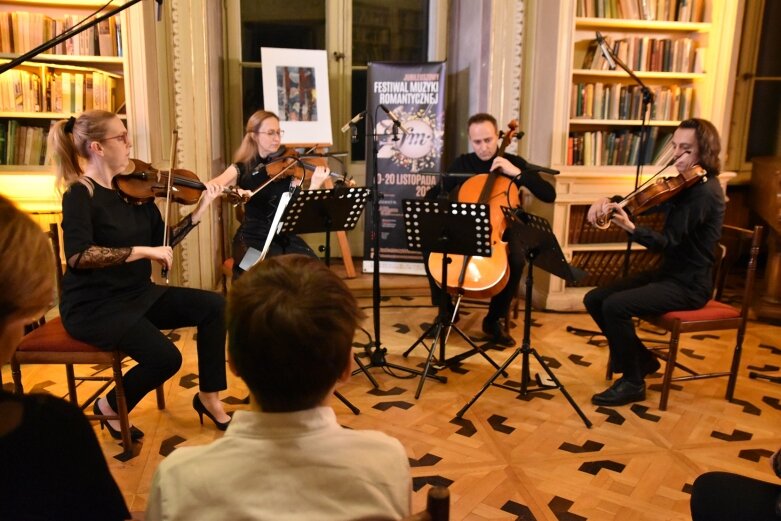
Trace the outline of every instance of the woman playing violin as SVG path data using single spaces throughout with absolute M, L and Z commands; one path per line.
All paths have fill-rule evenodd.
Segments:
M 619 203 L 604 198 L 597 201 L 588 209 L 587 220 L 593 224 L 603 215 L 612 214 L 611 221 L 629 234 L 631 239 L 652 251 L 661 252 L 662 260 L 659 269 L 630 276 L 603 287 L 591 290 L 584 298 L 585 307 L 608 340 L 613 373 L 624 373 L 610 388 L 593 396 L 592 403 L 599 405 L 621 405 L 646 399 L 644 378 L 658 369 L 660 364 L 638 337 L 634 328 L 633 317 L 661 314 L 669 311 L 701 308 L 712 295 L 712 273 L 717 245 L 720 238 L 725 208 L 724 192 L 718 180 L 720 143 L 718 132 L 710 122 L 702 119 L 690 119 L 682 122 L 674 132 L 672 142 L 676 159 L 675 166 L 681 176 L 697 164 L 707 173 L 702 180 L 683 190 L 655 209 L 666 214 L 663 230 L 659 232 L 636 225 Z
M 56 167 L 58 187 L 65 190 L 62 198 L 63 220 L 62 225 L 67 268 L 63 279 L 60 311 L 65 328 L 74 337 L 103 349 L 118 349 L 138 362 L 126 372 L 123 379 L 129 411 L 150 391 L 158 387 L 178 371 L 183 358 L 175 345 L 161 330 L 196 325 L 200 391 L 193 396 L 193 406 L 201 417 L 204 413 L 223 431 L 231 420 L 224 410 L 217 392 L 226 389 L 224 298 L 219 294 L 204 290 L 156 285 L 150 280 L 152 260 L 169 268 L 173 257 L 171 246 L 162 246 L 165 226 L 158 208 L 152 201 L 142 204 L 128 204 L 112 186 L 112 179 L 127 168 L 132 144 L 122 121 L 111 112 L 92 110 L 53 125 L 49 138 L 49 145 Z M 207 187 L 195 210 L 171 229 L 171 245 L 177 244 L 199 221 L 206 208 L 221 192 L 217 186 Z M 95 414 L 111 415 L 117 409 L 115 389 L 95 402 Z M 117 439 L 121 437 L 118 420 L 104 420 L 100 423 Z M 144 434 L 133 426 L 131 433 L 134 440 Z
M 221 174 L 206 185 L 227 186 L 237 184 L 239 194 L 250 197 L 245 206 L 245 215 L 233 241 L 234 277 L 238 277 L 242 272 L 239 265 L 249 246 L 261 252 L 271 230 L 272 222 L 282 195 L 299 185 L 302 181 L 300 172 L 304 169 L 295 166 L 283 173 L 274 181 L 268 182 L 279 171 L 284 170 L 286 164 L 279 159 L 290 152 L 281 143 L 283 132 L 280 128 L 278 117 L 270 111 L 260 110 L 252 114 L 246 124 L 244 137 L 231 165 Z M 294 253 L 317 257 L 303 239 L 295 235 L 277 233 L 271 243 L 267 256 Z M 311 177 L 309 189 L 318 189 L 329 174 L 326 167 L 316 167 Z M 272 172 L 271 164 L 283 167 Z M 264 187 L 252 195 L 260 186 Z

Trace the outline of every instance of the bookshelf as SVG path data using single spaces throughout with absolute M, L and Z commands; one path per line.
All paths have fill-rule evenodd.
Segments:
M 557 277 L 541 273 L 536 281 L 535 306 L 558 310 L 582 310 L 582 298 L 589 289 L 622 276 L 627 234 L 614 227 L 599 231 L 584 221 L 589 204 L 603 196 L 626 195 L 634 189 L 635 165 L 639 154 L 640 90 L 623 70 L 609 70 L 594 41 L 598 30 L 620 57 L 654 93 L 655 103 L 649 110 L 648 141 L 641 183 L 654 174 L 670 155 L 669 141 L 680 120 L 693 116 L 712 120 L 725 139 L 730 76 L 735 60 L 733 42 L 739 8 L 734 0 L 564 0 L 558 9 L 542 10 L 535 21 L 536 29 L 550 32 L 533 40 L 539 45 L 548 45 L 556 55 L 556 74 L 549 80 L 535 83 L 528 98 L 544 104 L 548 95 L 553 116 L 549 123 L 541 116 L 526 121 L 539 132 L 549 130 L 553 138 L 548 149 L 531 143 L 531 158 L 537 150 L 549 154 L 551 166 L 562 173 L 554 178 L 558 199 L 553 205 L 539 206 L 538 211 L 549 218 L 568 261 L 590 273 L 577 285 L 569 285 Z M 638 245 L 632 245 L 630 273 L 653 267 L 659 258 Z M 663 222 L 653 215 L 639 217 L 643 225 L 660 228 Z
M 0 76 L 0 191 L 14 199 L 25 208 L 37 211 L 59 210 L 59 201 L 53 190 L 53 171 L 46 163 L 46 141 L 51 123 L 94 107 L 115 112 L 127 122 L 126 92 L 132 92 L 126 85 L 127 60 L 125 56 L 124 16 L 120 14 L 78 34 Z M 0 4 L 0 63 L 6 63 L 74 25 L 106 3 L 99 0 L 51 1 L 35 0 L 7 0 Z

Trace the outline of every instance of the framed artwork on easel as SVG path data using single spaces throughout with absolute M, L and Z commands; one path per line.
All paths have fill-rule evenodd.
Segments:
M 280 127 L 285 132 L 283 143 L 308 143 L 328 146 L 333 143 L 331 124 L 327 54 L 325 50 L 313 50 L 274 48 L 261 47 L 262 73 L 265 108 L 277 114 L 280 119 Z

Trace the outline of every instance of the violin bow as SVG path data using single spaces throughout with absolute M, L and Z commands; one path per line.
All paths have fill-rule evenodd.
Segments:
M 178 136 L 178 132 L 175 128 L 172 132 L 170 155 L 171 158 L 166 186 L 166 195 L 164 209 L 164 229 L 163 246 L 168 246 L 169 240 L 169 232 L 168 225 L 170 209 L 171 196 L 173 188 L 173 172 L 175 165 Z M 168 267 L 164 265 L 161 270 L 161 275 L 165 280 L 166 284 L 169 284 Z

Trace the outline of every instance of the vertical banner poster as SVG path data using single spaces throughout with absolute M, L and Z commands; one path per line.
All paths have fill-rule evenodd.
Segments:
M 367 91 L 367 124 L 373 122 L 374 127 L 366 129 L 376 135 L 376 154 L 371 140 L 367 138 L 367 186 L 371 186 L 376 161 L 377 186 L 381 197 L 379 203 L 380 273 L 425 274 L 421 253 L 409 250 L 405 236 L 402 199 L 422 199 L 430 187 L 436 184 L 442 168 L 444 122 L 445 62 L 433 62 L 421 64 L 370 62 L 368 66 Z M 374 239 L 374 215 L 368 211 L 365 226 L 363 272 L 373 272 Z M 394 127 L 393 121 L 382 107 L 388 109 L 401 123 L 404 130 Z

